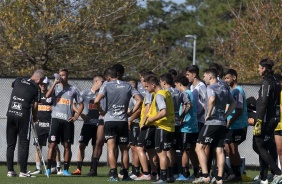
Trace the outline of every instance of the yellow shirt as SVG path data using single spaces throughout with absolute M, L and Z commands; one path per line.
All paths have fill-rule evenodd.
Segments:
M 145 103 L 146 99 L 146 95 L 143 100 L 143 102 L 141 107 L 140 120 L 139 124 L 140 128 L 142 125 L 140 124 L 144 121 L 144 117 L 146 108 Z M 150 93 L 152 94 L 152 98 L 153 98 L 155 94 L 154 93 Z
M 279 131 L 282 130 L 282 92 L 281 90 L 280 97 L 280 121 L 277 126 L 275 130 L 275 131 Z
M 175 130 L 175 122 L 174 109 L 173 100 L 171 94 L 168 90 L 159 90 L 154 97 L 152 102 L 151 106 L 147 115 L 147 117 L 153 118 L 154 117 L 158 114 L 157 104 L 156 101 L 156 97 L 157 95 L 161 95 L 164 97 L 166 105 L 166 115 L 162 118 L 152 123 L 162 129 L 167 131 L 170 132 L 174 132 Z M 147 121 L 146 124 L 148 123 Z

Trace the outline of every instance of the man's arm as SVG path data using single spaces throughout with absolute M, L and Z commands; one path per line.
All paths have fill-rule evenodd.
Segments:
M 38 102 L 34 102 L 32 108 L 32 110 L 33 122 L 37 122 L 38 120 L 37 116 L 38 108 Z
M 210 96 L 208 100 L 208 104 L 206 117 L 205 120 L 207 120 L 211 115 L 212 109 L 214 108 L 215 102 L 215 96 Z
M 51 97 L 54 89 L 56 85 L 57 84 L 61 81 L 55 78 L 53 84 L 52 85 L 48 90 L 45 96 L 47 97 L 45 98 L 47 98 Z
M 140 108 L 143 101 L 141 95 L 140 94 L 136 94 L 132 97 L 134 98 L 136 102 L 133 108 L 130 113 L 130 115 L 132 115 Z
M 73 110 L 76 112 L 74 116 L 69 119 L 69 121 L 74 121 L 72 122 L 76 121 L 81 114 L 84 108 L 84 104 L 85 103 L 82 102 L 78 103 L 79 107 L 80 108 L 76 108 L 76 110 Z
M 161 109 L 157 114 L 155 117 L 152 117 L 147 119 L 148 123 L 151 123 L 156 121 L 166 116 L 167 112 L 167 110 L 165 109 Z
M 226 118 L 232 113 L 235 108 L 236 108 L 237 104 L 234 100 L 229 106 L 228 109 L 224 115 L 224 119 L 228 119 Z

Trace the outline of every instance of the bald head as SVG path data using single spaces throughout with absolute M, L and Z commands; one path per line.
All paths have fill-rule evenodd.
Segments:
M 41 84 L 45 78 L 45 75 L 44 70 L 39 69 L 35 71 L 32 76 L 31 79 L 32 80 L 37 84 Z

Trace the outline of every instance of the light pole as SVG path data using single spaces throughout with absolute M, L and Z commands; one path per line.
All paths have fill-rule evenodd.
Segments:
M 193 38 L 194 39 L 193 46 L 193 65 L 197 64 L 196 63 L 196 44 L 197 36 L 195 35 L 185 35 L 186 38 Z

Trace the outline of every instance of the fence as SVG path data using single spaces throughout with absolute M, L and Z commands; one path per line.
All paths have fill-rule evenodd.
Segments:
M 12 90 L 11 85 L 15 78 L 0 78 L 1 93 L 0 98 L 0 129 L 2 133 L 0 133 L 0 162 L 6 162 L 6 114 L 7 108 Z M 239 151 L 242 157 L 246 158 L 245 164 L 249 166 L 255 166 L 259 165 L 259 160 L 257 154 L 253 151 L 252 146 L 252 133 L 253 127 L 248 127 L 247 139 L 239 147 Z M 80 132 L 83 122 L 80 118 L 75 123 L 75 134 L 74 143 L 72 146 L 72 162 L 76 162 L 77 157 L 78 143 Z M 79 90 L 82 90 L 90 88 L 92 84 L 92 79 L 87 80 L 85 79 L 82 80 L 78 79 L 73 80 L 69 80 L 69 83 L 78 87 Z M 247 98 L 251 96 L 257 97 L 259 86 L 257 85 L 250 85 L 246 84 L 242 85 L 245 92 Z M 35 162 L 35 146 L 32 145 L 33 141 L 31 141 L 30 144 L 29 158 L 28 161 L 31 162 Z M 85 157 L 84 162 L 90 162 L 91 160 L 92 148 L 89 144 L 85 151 Z M 101 155 L 100 162 L 107 163 L 107 149 L 105 144 L 103 150 L 102 157 Z M 45 146 L 43 149 L 43 154 L 44 158 L 47 158 L 47 149 Z M 16 148 L 15 155 L 15 161 L 17 161 L 18 154 Z M 60 144 L 61 151 L 63 151 L 63 148 Z M 61 154 L 61 158 L 63 158 L 62 153 Z

